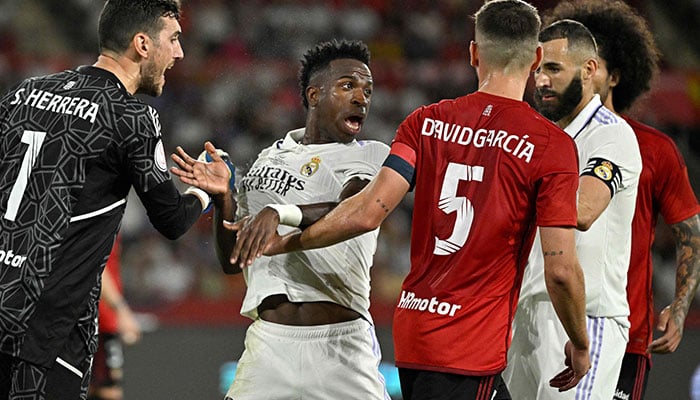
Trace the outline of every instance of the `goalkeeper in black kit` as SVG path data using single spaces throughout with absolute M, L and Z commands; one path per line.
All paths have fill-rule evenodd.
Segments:
M 157 111 L 133 96 L 138 93 L 159 97 L 165 83 L 165 72 L 184 56 L 180 43 L 179 4 L 176 0 L 110 0 L 105 3 L 99 22 L 100 55 L 94 64 L 46 76 L 27 79 L 5 94 L 0 101 L 0 255 L 3 259 L 0 263 L 0 399 L 73 400 L 86 398 L 91 360 L 97 346 L 96 323 L 101 274 L 120 225 L 129 191 L 133 187 L 147 211 L 150 223 L 168 239 L 177 239 L 192 226 L 209 203 L 209 195 L 199 189 L 190 189 L 184 194 L 179 193 L 168 172 Z

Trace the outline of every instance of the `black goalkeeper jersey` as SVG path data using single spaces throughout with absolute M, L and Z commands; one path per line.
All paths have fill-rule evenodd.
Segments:
M 93 67 L 81 67 L 75 70 L 25 80 L 4 96 L 0 102 L 0 351 L 49 367 L 63 348 L 85 345 L 92 354 L 96 347 L 96 322 L 100 277 L 121 222 L 129 190 L 132 186 L 140 198 L 154 227 L 168 238 L 174 239 L 185 233 L 201 214 L 201 204 L 194 195 L 180 195 L 167 169 L 157 112 L 127 92 L 116 76 L 105 70 Z M 69 334 L 73 338 L 77 329 L 80 343 L 66 343 Z

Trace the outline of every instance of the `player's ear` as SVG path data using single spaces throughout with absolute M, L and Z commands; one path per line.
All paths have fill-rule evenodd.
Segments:
M 611 88 L 616 87 L 620 82 L 620 71 L 617 69 L 614 70 L 609 72 L 609 84 Z
M 142 32 L 138 32 L 140 33 L 136 33 L 132 39 L 132 44 L 136 52 L 143 58 L 148 58 L 148 55 L 151 44 L 151 40 L 149 36 Z
M 306 97 L 310 108 L 311 107 L 315 107 L 318 103 L 319 102 L 320 90 L 318 87 L 312 86 L 311 85 L 306 87 Z
M 581 70 L 581 77 L 583 81 L 588 80 L 593 78 L 597 71 L 598 67 L 598 62 L 597 58 L 591 57 L 585 61 Z
M 470 58 L 469 62 L 471 66 L 475 68 L 478 67 L 479 63 L 478 52 L 478 47 L 476 42 L 472 40 L 471 42 L 470 40 L 469 53 Z
M 540 66 L 543 59 L 543 49 L 541 45 L 538 45 L 538 46 L 536 50 L 535 60 L 530 69 L 532 73 L 533 72 L 537 70 Z

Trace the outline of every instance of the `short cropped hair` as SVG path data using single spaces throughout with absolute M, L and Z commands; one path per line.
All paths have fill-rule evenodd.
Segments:
M 649 90 L 651 81 L 658 72 L 659 52 L 651 32 L 644 18 L 637 13 L 632 7 L 622 1 L 616 0 L 587 0 L 583 1 L 568 1 L 560 3 L 545 16 L 545 21 L 554 21 L 562 19 L 570 19 L 582 22 L 591 32 L 598 43 L 598 55 L 606 61 L 608 71 L 612 72 L 617 71 L 620 75 L 618 84 L 614 88 L 613 105 L 616 110 L 623 111 L 629 108 L 640 95 Z
M 558 39 L 568 39 L 568 52 L 579 61 L 582 62 L 589 58 L 597 58 L 597 45 L 594 37 L 585 25 L 573 20 L 566 19 L 559 20 L 549 25 L 540 32 L 539 38 L 540 42 L 544 43 Z
M 162 17 L 180 19 L 180 3 L 175 0 L 107 0 L 101 12 L 98 26 L 99 52 L 108 50 L 120 53 L 126 50 L 134 36 L 139 32 L 144 32 L 157 43 L 158 34 L 163 27 Z
M 358 40 L 351 41 L 345 40 L 338 41 L 334 40 L 319 43 L 304 54 L 301 63 L 301 67 L 299 75 L 299 81 L 303 106 L 308 110 L 308 100 L 306 96 L 306 90 L 313 75 L 329 66 L 330 62 L 337 59 L 355 59 L 369 66 L 370 58 L 370 53 L 365 43 Z
M 481 57 L 488 62 L 500 67 L 509 67 L 522 68 L 527 66 L 534 61 L 534 54 L 538 45 L 538 35 L 541 25 L 537 9 L 529 3 L 519 0 L 492 0 L 485 3 L 475 14 L 475 38 Z

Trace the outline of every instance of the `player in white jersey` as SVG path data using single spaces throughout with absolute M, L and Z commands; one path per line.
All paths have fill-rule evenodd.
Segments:
M 629 322 L 629 308 L 626 296 L 626 285 L 631 245 L 631 225 L 635 207 L 638 182 L 642 167 L 639 149 L 633 130 L 624 120 L 602 105 L 599 96 L 595 94 L 592 79 L 597 69 L 597 53 L 595 41 L 589 31 L 579 22 L 565 20 L 552 24 L 539 34 L 544 50 L 543 62 L 535 74 L 536 85 L 535 104 L 538 111 L 561 127 L 575 140 L 578 150 L 580 175 L 576 247 L 585 278 L 587 314 L 592 366 L 590 371 L 579 383 L 575 391 L 560 394 L 545 381 L 564 366 L 564 359 L 559 355 L 567 337 L 557 318 L 546 291 L 543 270 L 543 256 L 537 245 L 533 246 L 523 281 L 520 299 L 514 322 L 514 332 L 507 368 L 503 375 L 511 392 L 518 399 L 612 399 L 628 338 Z
M 370 272 L 378 234 L 377 230 L 327 248 L 262 258 L 243 270 L 248 289 L 240 312 L 254 320 L 246 334 L 245 349 L 226 399 L 388 399 L 383 378 L 378 369 L 381 356 L 369 310 Z M 181 157 L 174 157 L 181 169 L 172 171 L 184 180 L 214 194 L 217 253 L 226 273 L 239 273 L 241 269 L 228 261 L 236 240 L 236 233 L 223 229 L 222 220 L 242 220 L 247 230 L 259 232 L 264 236 L 275 232 L 280 222 L 280 234 L 312 223 L 336 206 L 338 202 L 358 192 L 377 173 L 389 150 L 388 145 L 375 141 L 359 141 L 354 138 L 359 134 L 369 108 L 373 86 L 369 63 L 369 52 L 362 42 L 333 41 L 319 44 L 304 55 L 300 81 L 303 101 L 307 111 L 306 127 L 289 132 L 285 137 L 262 151 L 239 185 L 240 192 L 236 197 L 221 178 L 227 170 L 215 171 L 220 159 L 211 143 L 204 144 L 214 162 L 194 168 L 197 162 L 179 149 Z
M 302 128 L 288 133 L 284 139 L 263 150 L 239 186 L 238 218 L 257 214 L 268 204 L 303 204 L 337 202 L 346 183 L 354 179 L 369 180 L 375 175 L 388 153 L 388 145 L 375 141 L 353 141 L 349 143 L 332 143 L 313 145 L 300 144 L 306 131 Z M 243 314 L 253 319 L 258 317 L 257 307 L 269 296 L 284 293 L 291 302 L 308 302 L 329 301 L 355 311 L 368 321 L 373 321 L 368 311 L 370 286 L 369 272 L 376 247 L 377 230 L 327 248 L 279 257 L 265 257 L 243 271 L 248 287 L 242 309 Z M 279 230 L 285 233 L 295 228 L 282 225 Z

